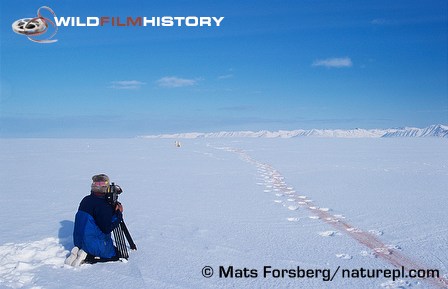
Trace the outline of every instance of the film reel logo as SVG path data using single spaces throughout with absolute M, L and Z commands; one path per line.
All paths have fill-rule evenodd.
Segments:
M 58 30 L 57 26 L 51 19 L 42 16 L 41 10 L 45 10 L 52 14 L 54 18 L 56 15 L 52 9 L 46 6 L 41 6 L 37 11 L 37 17 L 20 19 L 16 21 L 12 24 L 12 28 L 14 32 L 18 34 L 27 36 L 30 41 L 38 43 L 53 43 L 57 41 L 56 39 L 52 39 L 56 34 Z M 44 34 L 48 32 L 49 24 L 54 27 L 53 33 L 48 37 L 44 39 L 36 39 L 36 37 Z

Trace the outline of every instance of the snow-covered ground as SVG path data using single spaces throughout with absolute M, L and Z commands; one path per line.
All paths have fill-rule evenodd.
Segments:
M 315 138 L 267 139 L 198 139 L 182 140 L 182 148 L 175 148 L 173 139 L 132 139 L 0 139 L 0 218 L 2 222 L 0 233 L 0 288 L 365 288 L 443 288 L 448 272 L 448 143 L 446 138 L 373 138 L 351 139 Z M 97 173 L 106 173 L 125 190 L 120 199 L 125 209 L 125 220 L 138 248 L 126 263 L 84 265 L 79 268 L 64 266 L 63 261 L 73 245 L 71 237 L 74 217 L 80 200 L 89 192 L 91 176 Z M 395 266 L 440 269 L 440 279 L 430 279 L 342 278 L 341 270 L 372 269 L 395 269 Z M 339 270 L 332 281 L 325 281 L 321 275 L 317 278 L 263 278 L 263 266 L 281 269 L 329 269 L 332 274 Z M 257 270 L 258 276 L 251 278 L 219 278 L 219 266 Z M 203 266 L 211 266 L 216 274 L 210 278 L 202 277 Z

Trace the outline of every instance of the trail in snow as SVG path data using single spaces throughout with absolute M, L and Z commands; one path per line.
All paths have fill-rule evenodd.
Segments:
M 378 237 L 384 233 L 382 231 L 374 230 L 364 231 L 351 225 L 345 221 L 343 216 L 335 214 L 331 214 L 329 208 L 318 207 L 312 200 L 305 196 L 296 192 L 292 186 L 287 185 L 283 176 L 274 168 L 270 165 L 256 160 L 251 157 L 242 149 L 227 147 L 216 147 L 214 148 L 224 150 L 238 154 L 241 159 L 256 166 L 263 182 L 257 184 L 265 186 L 264 193 L 273 193 L 278 197 L 287 197 L 286 203 L 277 199 L 276 202 L 282 202 L 286 208 L 293 211 L 302 207 L 308 209 L 314 215 L 309 218 L 318 219 L 332 226 L 339 232 L 333 231 L 320 232 L 319 235 L 326 237 L 331 237 L 337 234 L 344 233 L 360 243 L 370 249 L 370 251 L 364 251 L 360 253 L 372 257 L 379 257 L 398 268 L 404 267 L 408 274 L 410 269 L 426 269 L 426 267 L 413 260 L 409 257 L 399 251 L 400 247 L 383 243 Z M 440 288 L 448 288 L 448 279 L 443 276 L 438 278 L 428 278 L 422 279 Z M 344 254 L 338 254 L 337 258 L 351 259 L 351 256 Z M 390 281 L 381 285 L 388 288 L 393 285 Z M 296 219 L 288 218 L 288 221 L 299 221 Z M 402 280 L 397 280 L 392 283 L 401 282 L 406 282 Z

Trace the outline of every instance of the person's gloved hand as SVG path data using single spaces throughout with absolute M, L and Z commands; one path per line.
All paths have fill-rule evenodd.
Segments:
M 117 203 L 115 209 L 115 211 L 120 211 L 122 214 L 123 211 L 123 207 L 121 203 Z

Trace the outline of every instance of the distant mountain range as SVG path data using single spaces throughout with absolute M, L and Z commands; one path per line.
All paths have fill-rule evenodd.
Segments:
M 369 138 L 392 137 L 435 137 L 448 138 L 448 126 L 439 124 L 423 128 L 415 128 L 411 127 L 384 129 L 372 129 L 368 130 L 359 128 L 348 130 L 332 130 L 320 129 L 283 131 L 285 130 L 273 131 L 262 130 L 257 132 L 251 131 L 226 131 L 211 133 L 198 133 L 196 132 L 188 133 L 168 134 L 141 136 L 143 138 L 155 138 L 178 139 L 214 138 L 282 138 L 305 137 L 345 138 Z

